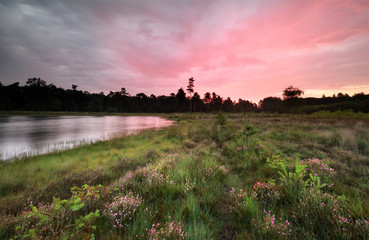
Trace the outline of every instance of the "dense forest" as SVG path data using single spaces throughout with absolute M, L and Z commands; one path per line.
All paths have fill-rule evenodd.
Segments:
M 267 97 L 260 101 L 258 105 L 247 100 L 240 99 L 236 102 L 229 98 L 224 98 L 215 93 L 206 92 L 203 98 L 196 92 L 194 92 L 194 79 L 190 78 L 186 91 L 182 88 L 178 89 L 177 93 L 172 93 L 168 96 L 163 95 L 158 96 L 139 93 L 133 96 L 128 93 L 125 88 L 115 92 L 113 91 L 106 95 L 103 92 L 99 93 L 90 93 L 86 91 L 77 90 L 78 85 L 72 85 L 72 89 L 65 89 L 57 87 L 53 84 L 48 84 L 45 80 L 38 78 L 29 78 L 24 86 L 20 86 L 19 82 L 14 83 L 6 86 L 0 83 L 0 110 L 5 111 L 66 111 L 89 112 L 126 112 L 130 113 L 139 112 L 160 112 L 164 113 L 175 112 L 216 112 L 220 111 L 227 112 L 276 112 L 311 113 L 323 110 L 327 111 L 348 110 L 367 113 L 369 112 L 369 94 L 359 93 L 352 96 L 340 93 L 331 97 L 313 98 L 301 98 L 303 91 L 291 86 L 284 90 L 283 99 L 276 97 Z

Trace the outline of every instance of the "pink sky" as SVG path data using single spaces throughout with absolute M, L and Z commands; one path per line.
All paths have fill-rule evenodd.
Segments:
M 267 96 L 281 96 L 282 90 L 289 85 L 293 85 L 305 91 L 305 97 L 319 97 L 341 92 L 351 94 L 361 92 L 369 93 L 369 0 L 249 0 L 175 1 L 171 0 L 155 1 L 143 1 L 129 0 L 120 2 L 114 1 L 92 1 L 88 6 L 82 1 L 69 1 L 50 7 L 29 5 L 27 9 L 14 7 L 23 14 L 38 10 L 38 16 L 43 15 L 52 19 L 61 12 L 59 19 L 72 21 L 72 24 L 64 24 L 69 28 L 62 33 L 68 37 L 68 41 L 73 42 L 75 51 L 64 53 L 75 60 L 73 66 L 65 62 L 51 65 L 48 59 L 48 70 L 42 70 L 46 61 L 35 62 L 31 69 L 41 69 L 48 80 L 59 86 L 70 87 L 72 83 L 78 84 L 80 89 L 94 92 L 112 90 L 116 91 L 123 87 L 133 95 L 142 92 L 147 94 L 168 95 L 181 87 L 186 88 L 189 77 L 195 77 L 195 89 L 202 97 L 206 91 L 215 92 L 223 97 L 231 97 L 234 101 L 240 98 L 257 102 Z M 73 31 L 75 19 L 78 29 Z M 62 37 L 58 35 L 54 37 L 59 41 Z M 78 40 L 71 41 L 74 35 Z

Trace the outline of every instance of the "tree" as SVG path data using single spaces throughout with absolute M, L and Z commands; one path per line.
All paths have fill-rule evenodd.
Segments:
M 47 86 L 46 81 L 39 78 L 29 78 L 26 83 L 29 87 L 45 87 Z
M 139 93 L 135 95 L 137 96 L 136 97 L 140 99 L 147 99 L 147 95 L 144 93 Z
M 206 92 L 204 95 L 204 97 L 203 101 L 205 104 L 209 104 L 211 101 L 211 96 L 210 92 Z
M 183 89 L 184 88 L 180 88 L 177 93 L 175 97 L 177 102 L 178 106 L 177 110 L 181 112 L 185 111 L 186 107 L 186 103 L 187 99 L 186 98 L 186 94 Z
M 228 112 L 233 112 L 234 103 L 229 96 L 223 103 L 223 111 Z
M 239 99 L 237 104 L 235 106 L 237 112 L 245 112 L 258 111 L 258 109 L 255 103 L 253 103 L 247 100 Z
M 75 91 L 77 90 L 78 85 L 76 85 L 72 84 L 72 90 Z
M 199 111 L 200 109 L 201 104 L 202 106 L 202 101 L 200 95 L 196 92 L 195 92 L 191 100 L 193 103 L 193 112 Z
M 193 77 L 192 76 L 189 80 L 188 84 L 187 89 L 186 89 L 191 99 L 193 92 L 194 94 L 194 81 L 195 81 Z
M 284 88 L 283 94 L 283 98 L 284 100 L 289 99 L 297 98 L 301 96 L 301 95 L 305 93 L 304 92 L 298 88 L 294 87 L 292 85 L 288 86 L 285 90 Z
M 123 96 L 129 96 L 129 92 L 128 94 L 125 88 L 121 88 L 120 94 Z
M 294 87 L 291 84 L 290 86 L 283 90 L 283 103 L 288 111 L 292 113 L 296 112 L 298 109 L 302 104 L 302 102 L 300 98 L 299 98 L 304 92 L 298 88 Z
M 189 80 L 188 84 L 187 89 L 186 89 L 189 95 L 189 100 L 190 98 L 189 105 L 189 112 L 192 112 L 192 106 L 193 104 L 192 99 L 192 95 L 194 92 L 194 81 L 195 81 L 193 77 L 192 76 Z
M 264 112 L 277 112 L 281 113 L 282 111 L 282 101 L 280 98 L 276 97 L 268 97 L 266 98 L 265 98 L 259 102 L 259 108 Z
M 219 95 L 217 95 L 214 91 L 212 94 L 211 104 L 214 108 L 213 110 L 219 111 L 223 102 L 223 98 Z
M 207 112 L 209 112 L 209 106 L 211 102 L 211 96 L 210 92 L 206 92 L 204 95 L 203 103 L 206 105 Z

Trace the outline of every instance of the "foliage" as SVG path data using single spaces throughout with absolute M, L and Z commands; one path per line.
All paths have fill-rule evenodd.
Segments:
M 182 120 L 170 129 L 143 132 L 136 136 L 130 136 L 54 154 L 0 164 L 2 195 L 0 199 L 2 204 L 0 234 L 0 239 L 165 239 L 357 239 L 367 239 L 369 235 L 368 185 L 366 179 L 368 173 L 367 158 L 364 152 L 357 151 L 353 148 L 346 148 L 336 139 L 343 130 L 350 128 L 361 141 L 368 142 L 366 122 L 355 120 L 316 119 L 303 116 L 288 116 L 276 114 L 260 114 L 256 115 L 228 114 L 225 121 L 217 119 L 217 115 L 176 114 L 173 118 Z M 32 201 L 26 209 L 21 203 L 30 202 L 23 196 L 30 196 Z
M 291 84 L 290 86 L 288 86 L 285 90 L 284 88 L 283 94 L 283 98 L 285 99 L 289 99 L 296 98 L 300 96 L 305 93 L 303 91 L 297 88 L 292 86 Z
M 148 113 L 203 112 L 217 112 L 222 111 L 232 113 L 239 112 L 276 112 L 280 113 L 291 112 L 292 108 L 294 113 L 298 113 L 311 114 L 320 111 L 351 111 L 355 113 L 361 112 L 365 113 L 369 113 L 369 94 L 359 93 L 352 96 L 340 93 L 337 96 L 317 98 L 297 98 L 304 93 L 300 89 L 290 86 L 285 89 L 283 93 L 284 99 L 276 97 L 269 96 L 260 101 L 258 105 L 250 101 L 241 99 L 236 102 L 227 97 L 222 97 L 215 93 L 206 92 L 202 99 L 198 93 L 194 92 L 194 79 L 190 78 L 186 89 L 190 97 L 186 99 L 186 94 L 183 88 L 178 89 L 177 94 L 173 93 L 166 95 L 156 96 L 153 94 L 148 95 L 141 93 L 131 96 L 124 87 L 116 91 L 110 91 L 106 96 L 103 92 L 97 93 L 91 93 L 77 89 L 78 85 L 72 84 L 71 89 L 64 89 L 48 83 L 44 80 L 39 78 L 29 78 L 25 86 L 20 86 L 18 82 L 5 86 L 0 84 L 0 111 L 50 111 L 85 112 L 126 113 L 139 113 L 144 112 Z
M 273 181 L 269 183 L 256 182 L 253 186 L 253 197 L 258 201 L 260 205 L 265 207 L 268 208 L 273 207 L 280 201 L 283 196 L 283 194 L 279 188 Z
M 30 210 L 23 212 L 19 220 L 19 224 L 16 228 L 16 238 L 23 239 L 36 239 L 61 236 L 68 237 L 83 236 L 87 235 L 92 238 L 94 237 L 94 232 L 96 228 L 94 224 L 96 220 L 100 215 L 99 209 L 84 216 L 79 216 L 78 213 L 84 206 L 84 204 L 80 198 L 75 196 L 68 200 L 62 200 L 56 197 L 51 205 L 41 205 L 37 207 L 30 203 Z
M 222 127 L 224 127 L 227 123 L 227 119 L 223 112 L 219 112 L 217 115 L 217 123 L 216 121 L 217 125 L 218 125 Z
M 189 80 L 188 85 L 186 91 L 187 89 L 187 91 L 190 95 L 191 97 L 194 92 L 194 81 L 195 81 L 193 77 L 192 76 Z
M 292 202 L 296 200 L 299 196 L 302 190 L 309 185 L 310 179 L 306 179 L 306 164 L 301 164 L 298 159 L 295 160 L 294 165 L 294 170 L 290 171 L 287 167 L 285 160 L 281 160 L 279 156 L 271 158 L 273 159 L 268 161 L 271 167 L 277 170 L 280 176 L 279 181 L 286 194 L 286 197 Z
M 271 157 L 267 159 L 267 163 L 268 163 L 270 167 L 276 170 L 286 169 L 287 165 L 287 161 L 279 155 L 272 155 Z
M 127 195 L 119 195 L 115 197 L 113 202 L 107 205 L 106 204 L 106 209 L 103 214 L 108 217 L 113 227 L 123 232 L 128 228 L 129 228 L 133 218 L 136 212 L 143 202 L 143 198 L 138 195 L 134 195 L 131 191 Z
M 260 235 L 265 239 L 287 239 L 291 235 L 292 229 L 291 223 L 287 220 L 281 219 L 283 218 L 277 218 L 274 213 L 273 215 L 270 210 L 268 212 L 264 210 L 264 214 L 263 221 L 260 223 L 254 223 L 256 224 L 256 228 L 259 232 Z
M 175 240 L 184 239 L 186 238 L 187 234 L 188 233 L 184 232 L 184 227 L 183 223 L 179 222 L 178 223 L 171 221 L 173 222 L 166 222 L 164 226 L 163 227 L 158 229 L 159 223 L 157 224 L 153 224 L 151 229 L 149 230 L 148 235 L 148 239 L 152 240 L 161 239 Z
M 247 137 L 250 137 L 258 133 L 258 129 L 257 129 L 246 122 L 243 127 L 242 132 L 241 130 L 240 135 Z

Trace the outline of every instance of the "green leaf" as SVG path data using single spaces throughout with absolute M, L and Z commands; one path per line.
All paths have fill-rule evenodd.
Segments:
M 77 211 L 84 207 L 84 203 L 79 203 L 71 205 L 70 209 L 73 211 Z

